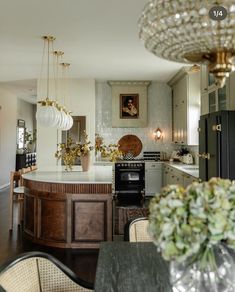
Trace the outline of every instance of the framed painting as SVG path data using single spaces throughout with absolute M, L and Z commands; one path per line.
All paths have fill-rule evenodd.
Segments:
M 18 119 L 18 127 L 25 127 L 25 121 L 21 119 Z
M 133 94 L 127 93 L 129 94 L 120 94 L 120 109 L 119 107 L 120 117 L 122 119 L 138 119 L 139 115 L 139 94 Z
M 112 127 L 121 128 L 130 128 L 147 127 L 147 102 L 148 92 L 147 88 L 150 83 L 149 81 L 108 81 L 109 85 L 111 86 L 112 94 Z

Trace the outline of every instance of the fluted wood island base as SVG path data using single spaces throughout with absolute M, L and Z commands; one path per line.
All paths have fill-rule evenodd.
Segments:
M 51 174 L 37 172 L 24 175 L 24 185 L 26 188 L 25 197 L 24 220 L 24 229 L 25 235 L 35 243 L 49 246 L 65 248 L 98 248 L 101 241 L 112 241 L 112 200 L 111 169 L 109 169 L 110 173 L 105 178 L 99 173 L 98 178 L 89 172 L 87 175 L 93 178 L 85 181 L 84 177 L 86 174 L 78 172 L 72 172 L 73 179 L 69 180 L 69 174 L 65 173 L 65 177 L 57 172 L 54 173 L 54 179 L 50 179 Z M 77 175 L 77 181 L 73 178 Z

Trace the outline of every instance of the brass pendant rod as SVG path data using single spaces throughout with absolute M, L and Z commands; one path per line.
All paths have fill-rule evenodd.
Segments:
M 48 62 L 47 67 L 47 96 L 49 99 L 49 72 L 50 74 L 49 66 L 50 56 L 49 58 L 50 53 L 49 50 L 50 52 L 49 47 L 50 42 L 48 38 L 47 40 L 48 44 L 48 52 L 47 50 L 48 55 L 47 62 Z

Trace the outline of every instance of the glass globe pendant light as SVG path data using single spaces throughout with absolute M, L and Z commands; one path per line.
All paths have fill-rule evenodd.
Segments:
M 54 58 L 55 56 L 54 63 L 55 81 L 55 95 L 56 103 L 55 105 L 58 111 L 59 118 L 56 126 L 59 130 L 61 127 L 61 125 L 63 122 L 62 106 L 59 103 L 59 95 L 60 97 L 59 90 L 59 58 L 61 59 L 65 52 L 57 50 L 53 52 Z
M 70 63 L 64 63 L 64 62 L 60 64 L 62 67 L 62 71 L 63 89 L 63 94 L 62 92 L 63 98 L 63 104 L 69 107 L 70 106 L 69 102 L 68 85 L 68 76 L 67 76 Z M 70 112 L 64 107 L 62 107 L 61 112 L 61 113 L 63 117 L 62 121 L 60 125 L 61 130 L 67 131 L 68 130 L 72 127 L 73 123 L 73 119 Z M 66 103 L 67 101 L 67 105 Z
M 210 73 L 214 74 L 218 84 L 222 87 L 228 74 L 235 69 L 233 62 L 235 57 L 235 3 L 231 0 L 216 1 L 196 0 L 177 0 L 173 1 L 167 0 L 150 0 L 146 5 L 139 20 L 139 26 L 140 30 L 139 35 L 144 42 L 147 49 L 151 52 L 159 57 L 177 62 L 197 64 L 206 64 Z M 212 19 L 210 12 L 217 6 L 219 10 L 222 7 L 227 14 L 224 19 Z
M 60 118 L 58 109 L 56 107 L 56 102 L 49 97 L 50 95 L 50 86 L 49 82 L 50 74 L 50 68 L 49 70 L 50 64 L 50 48 L 53 44 L 54 39 L 56 38 L 52 36 L 43 36 L 42 38 L 44 41 L 44 49 L 47 42 L 47 68 L 46 89 L 46 98 L 38 102 L 37 110 L 36 115 L 36 119 L 39 125 L 45 127 L 54 127 L 58 124 L 59 118 Z

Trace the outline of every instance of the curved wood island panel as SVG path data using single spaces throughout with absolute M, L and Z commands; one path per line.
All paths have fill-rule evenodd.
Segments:
M 111 179 L 112 173 L 110 168 L 104 177 L 97 166 L 94 171 L 99 171 L 99 178 L 97 182 L 92 173 L 87 173 L 92 179 L 85 180 L 85 174 L 80 172 L 71 172 L 71 180 L 69 180 L 69 173 L 64 173 L 64 178 L 62 171 L 58 176 L 58 172 L 35 172 L 24 175 L 25 196 L 24 221 L 24 232 L 27 237 L 35 243 L 49 246 L 65 248 L 98 248 L 101 241 L 112 241 L 112 188 Z M 52 175 L 53 179 L 49 179 Z

